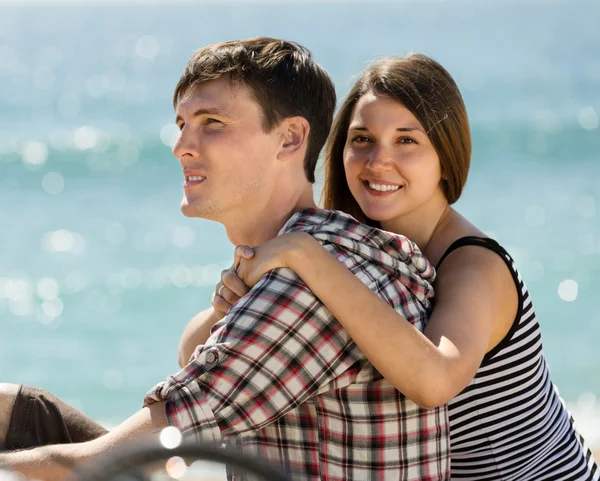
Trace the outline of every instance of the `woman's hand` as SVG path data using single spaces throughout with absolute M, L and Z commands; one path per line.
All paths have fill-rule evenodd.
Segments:
M 228 269 L 221 272 L 221 280 L 216 287 L 212 299 L 212 303 L 217 319 L 224 317 L 232 306 L 254 286 L 262 276 L 269 271 L 277 268 L 288 267 L 293 269 L 295 264 L 294 260 L 304 245 L 309 242 L 316 242 L 310 235 L 298 232 L 284 234 L 268 241 L 254 248 L 242 245 L 236 247 L 234 254 L 234 264 Z
M 234 263 L 237 267 L 236 272 L 238 278 L 242 280 L 245 285 L 251 288 L 268 272 L 277 268 L 289 268 L 294 269 L 296 264 L 295 260 L 299 257 L 299 253 L 306 244 L 312 242 L 317 242 L 309 235 L 302 232 L 294 232 L 290 233 L 286 233 L 269 240 L 262 244 L 254 248 L 243 245 L 237 246 L 234 253 Z

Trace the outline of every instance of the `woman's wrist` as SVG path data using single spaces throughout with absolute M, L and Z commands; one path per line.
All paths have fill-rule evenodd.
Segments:
M 307 260 L 311 260 L 314 256 L 314 247 L 322 248 L 318 241 L 308 234 L 303 232 L 294 233 L 294 242 L 292 243 L 291 248 L 286 251 L 285 258 L 286 266 L 297 273 L 301 275 L 302 268 L 306 266 Z

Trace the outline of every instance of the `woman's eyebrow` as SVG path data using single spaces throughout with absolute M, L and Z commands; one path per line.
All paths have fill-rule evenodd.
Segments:
M 425 134 L 425 132 L 421 127 L 413 126 L 409 126 L 405 127 L 400 127 L 396 128 L 396 131 L 403 132 L 407 132 L 418 131 L 424 134 Z M 350 125 L 349 130 L 363 131 L 367 131 L 368 130 L 365 126 L 361 125 Z

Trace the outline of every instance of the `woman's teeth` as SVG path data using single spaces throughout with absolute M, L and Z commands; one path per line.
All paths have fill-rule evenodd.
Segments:
M 188 176 L 187 179 L 189 181 L 200 181 L 205 179 L 205 177 L 199 176 Z
M 372 182 L 368 182 L 368 186 L 373 189 L 379 191 L 384 191 L 382 192 L 389 191 L 394 191 L 398 190 L 401 186 L 395 185 L 377 184 Z

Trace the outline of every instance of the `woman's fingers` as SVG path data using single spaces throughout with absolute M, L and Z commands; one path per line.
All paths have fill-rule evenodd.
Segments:
M 250 259 L 255 256 L 254 255 L 255 253 L 254 249 L 249 246 L 245 245 L 237 245 L 234 251 L 234 257 L 241 258 Z

